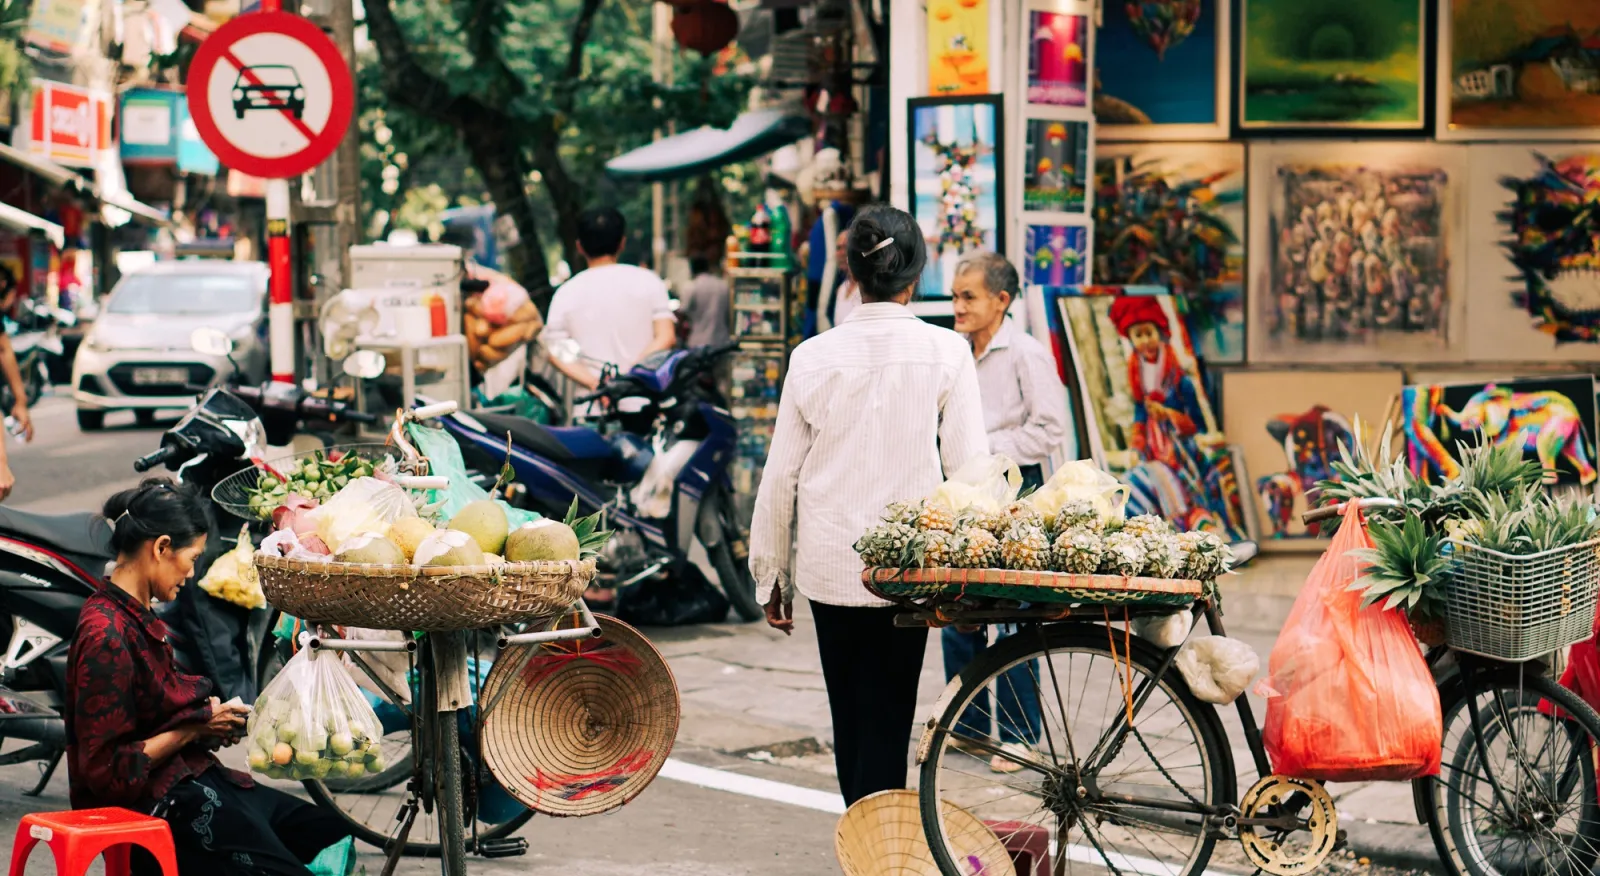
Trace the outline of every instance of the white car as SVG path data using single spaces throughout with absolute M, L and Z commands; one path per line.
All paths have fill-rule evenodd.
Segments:
M 84 430 L 102 429 L 107 411 L 134 410 L 140 423 L 148 426 L 157 410 L 188 410 L 194 397 L 193 387 L 215 385 L 228 377 L 233 368 L 226 356 L 207 356 L 191 349 L 191 332 L 201 327 L 224 330 L 234 342 L 232 357 L 246 383 L 264 381 L 268 362 L 265 338 L 268 268 L 261 262 L 197 260 L 155 262 L 123 277 L 113 289 L 76 354 L 72 379 L 79 427 Z

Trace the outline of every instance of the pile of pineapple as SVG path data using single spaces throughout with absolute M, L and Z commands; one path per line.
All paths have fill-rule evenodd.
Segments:
M 884 510 L 882 522 L 868 531 L 854 546 L 868 567 L 997 569 L 1211 580 L 1226 572 L 1231 556 L 1226 545 L 1215 534 L 1198 532 L 1177 533 L 1165 519 L 1151 515 L 1108 519 L 1090 500 L 1071 500 L 1049 515 L 1023 498 L 993 512 L 971 507 L 960 512 L 932 499 L 914 503 L 895 503 Z

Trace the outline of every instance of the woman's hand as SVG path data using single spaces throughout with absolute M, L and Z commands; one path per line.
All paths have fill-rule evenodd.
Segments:
M 195 725 L 198 738 L 209 740 L 220 740 L 223 746 L 231 745 L 242 739 L 246 722 L 246 714 L 230 705 L 224 706 L 217 697 L 210 698 L 211 716 L 206 722 Z

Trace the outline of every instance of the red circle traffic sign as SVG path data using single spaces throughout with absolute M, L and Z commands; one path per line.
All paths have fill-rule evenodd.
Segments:
M 313 23 L 290 12 L 265 11 L 245 14 L 224 24 L 201 44 L 190 66 L 186 90 L 190 113 L 200 136 L 227 168 L 263 178 L 290 178 L 310 171 L 335 151 L 352 121 L 354 94 L 351 72 L 333 42 Z

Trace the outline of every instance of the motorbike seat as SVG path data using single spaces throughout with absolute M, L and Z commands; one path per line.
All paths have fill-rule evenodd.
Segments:
M 112 526 L 103 516 L 90 512 L 50 515 L 38 514 L 0 506 L 0 536 L 12 535 L 58 553 L 96 580 L 102 575 L 105 564 L 115 558 L 111 545 Z
M 547 459 L 558 462 L 607 459 L 617 455 L 617 449 L 596 431 L 583 427 L 546 427 L 526 418 L 507 415 L 474 412 L 472 416 L 492 432 L 503 435 L 509 432 L 514 443 Z

